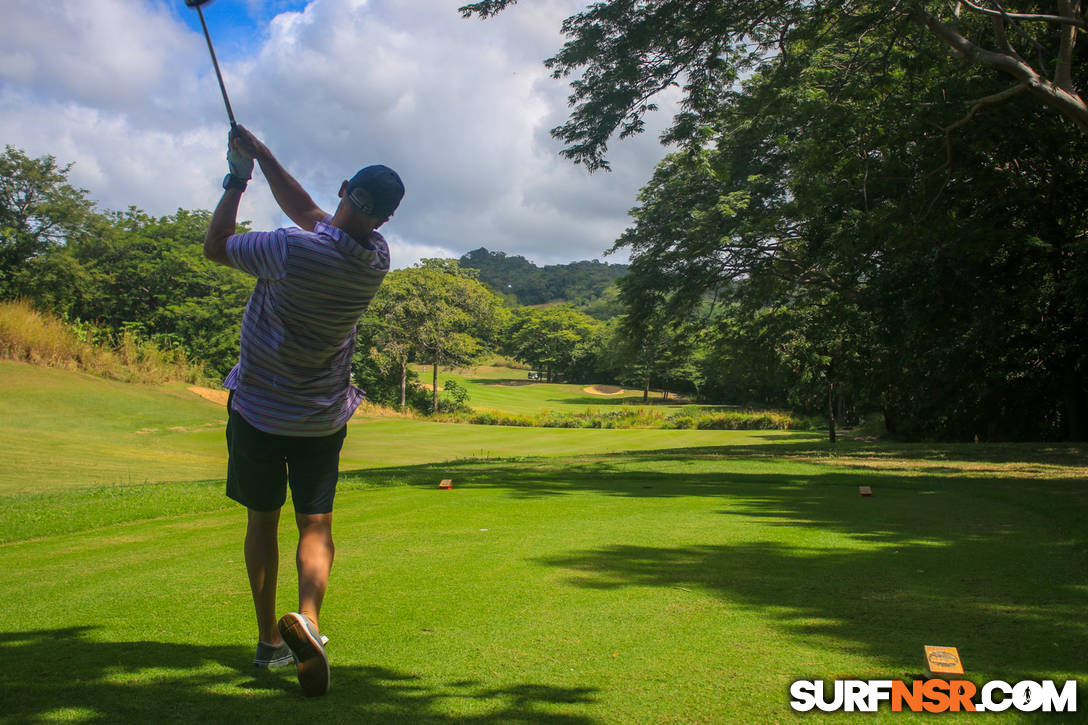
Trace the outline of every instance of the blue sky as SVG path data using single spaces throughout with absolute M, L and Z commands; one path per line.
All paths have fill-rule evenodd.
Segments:
M 201 6 L 218 59 L 228 61 L 251 55 L 267 37 L 268 23 L 277 15 L 284 12 L 302 12 L 308 4 L 307 0 L 213 0 Z M 197 10 L 186 6 L 183 0 L 157 0 L 166 8 L 176 13 L 179 19 L 193 32 L 202 34 Z
M 258 134 L 326 211 L 335 208 L 339 183 L 368 163 L 385 163 L 399 171 L 408 190 L 400 210 L 383 229 L 398 268 L 428 256 L 457 256 L 480 245 L 548 264 L 598 258 L 626 228 L 637 193 L 665 152 L 656 139 L 675 105 L 667 97 L 643 136 L 609 144 L 613 173 L 590 174 L 562 158 L 548 130 L 566 120 L 568 85 L 552 78 L 541 62 L 562 46 L 561 22 L 586 4 L 580 0 L 526 0 L 492 20 L 462 19 L 456 10 L 465 0 L 214 0 L 204 10 L 237 120 Z M 71 179 L 107 210 L 136 206 L 156 216 L 184 209 L 212 209 L 222 192 L 227 120 L 197 16 L 182 0 L 5 0 L 5 23 L 0 26 L 0 138 L 34 156 L 49 154 L 72 166 Z M 258 173 L 242 200 L 241 216 L 262 230 L 287 222 Z

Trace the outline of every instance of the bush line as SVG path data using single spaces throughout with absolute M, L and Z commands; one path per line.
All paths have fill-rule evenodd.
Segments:
M 582 413 L 566 413 L 544 411 L 531 415 L 510 413 L 492 410 L 440 414 L 427 418 L 439 422 L 526 427 L 618 429 L 635 428 L 723 430 L 812 430 L 820 427 L 820 421 L 775 411 L 735 411 L 692 413 L 685 411 L 668 415 L 660 411 L 632 408 L 627 410 L 601 412 L 589 410 Z

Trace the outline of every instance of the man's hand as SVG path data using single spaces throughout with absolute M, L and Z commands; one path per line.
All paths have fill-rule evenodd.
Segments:
M 251 132 L 243 126 L 237 125 L 232 129 L 229 139 L 230 148 L 251 159 L 264 160 L 272 157 L 271 150 Z
M 230 174 L 237 178 L 247 180 L 251 179 L 254 166 L 254 161 L 252 157 L 245 156 L 234 148 L 230 147 L 227 154 L 228 165 Z
M 230 174 L 237 178 L 247 180 L 251 179 L 254 165 L 254 153 L 255 145 L 249 140 L 232 130 L 228 138 L 228 147 L 227 158 Z M 248 135 L 255 140 L 252 134 Z

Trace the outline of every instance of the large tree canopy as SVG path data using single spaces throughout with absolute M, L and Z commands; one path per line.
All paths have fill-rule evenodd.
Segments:
M 857 406 L 883 411 L 889 429 L 914 437 L 1088 437 L 1087 262 L 1088 217 L 1075 195 L 1088 181 L 1088 142 L 1078 90 L 1084 80 L 1083 51 L 1074 43 L 1084 23 L 1081 3 L 1019 3 L 1015 10 L 996 3 L 932 2 L 619 0 L 594 4 L 563 24 L 569 41 L 548 63 L 559 77 L 572 75 L 571 116 L 555 133 L 567 144 L 564 154 L 592 169 L 604 167 L 608 140 L 638 131 L 655 95 L 673 84 L 683 87 L 682 107 L 665 139 L 678 144 L 641 193 L 632 226 L 615 245 L 633 253 L 624 299 L 631 311 L 688 319 L 721 297 L 717 312 L 705 321 L 712 354 L 699 363 L 705 390 L 738 389 L 721 378 L 729 372 L 751 375 L 752 366 L 738 364 L 736 350 L 769 363 L 765 377 L 788 385 L 790 402 L 827 413 L 831 423 Z M 499 0 L 464 7 L 466 14 L 489 15 L 512 3 Z
M 557 78 L 572 76 L 571 117 L 552 133 L 567 145 L 562 154 L 592 169 L 607 168 L 607 142 L 616 133 L 621 138 L 643 131 L 645 114 L 655 109 L 654 98 L 668 87 L 683 86 L 683 109 L 668 137 L 672 140 L 692 140 L 706 115 L 713 115 L 723 96 L 741 77 L 789 64 L 792 54 L 807 52 L 833 36 L 861 39 L 879 30 L 887 39 L 888 47 L 921 44 L 923 35 L 938 40 L 947 55 L 961 60 L 960 66 L 983 66 L 1004 78 L 1007 86 L 984 96 L 947 95 L 946 101 L 964 107 L 966 118 L 980 106 L 1025 93 L 1070 120 L 1088 134 L 1088 107 L 1079 94 L 1084 82 L 1083 51 L 1077 47 L 1078 36 L 1088 25 L 1081 0 L 1005 3 L 994 0 L 960 1 L 934 0 L 764 0 L 612 0 L 592 4 L 562 24 L 568 42 L 546 63 Z M 892 71 L 889 65 L 846 58 L 839 69 L 841 76 L 860 74 L 873 81 Z M 461 7 L 464 16 L 490 17 L 518 0 L 486 0 Z

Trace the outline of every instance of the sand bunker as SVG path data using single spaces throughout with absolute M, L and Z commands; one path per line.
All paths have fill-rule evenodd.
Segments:
M 195 386 L 190 386 L 186 389 L 205 399 L 217 404 L 226 405 L 230 391 L 223 389 L 214 389 Z
M 627 391 L 619 386 L 607 385 L 595 385 L 584 388 L 584 392 L 594 395 L 609 396 L 620 395 L 626 393 Z

